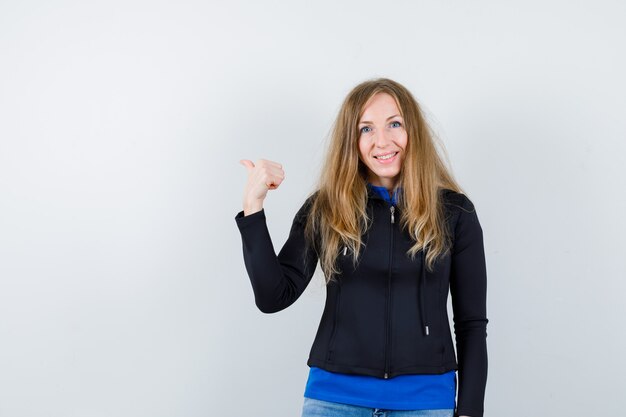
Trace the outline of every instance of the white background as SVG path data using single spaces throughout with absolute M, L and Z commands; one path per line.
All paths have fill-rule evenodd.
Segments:
M 93 416 L 299 416 L 308 369 L 306 362 L 326 296 L 320 269 L 303 295 L 292 307 L 270 316 L 257 311 L 242 257 L 241 239 L 233 217 L 241 208 L 247 172 L 238 159 L 268 159 L 282 163 L 287 177 L 279 189 L 269 192 L 265 207 L 276 253 L 285 241 L 293 216 L 306 197 L 320 168 L 329 130 L 343 98 L 356 83 L 382 75 L 407 85 L 427 111 L 430 122 L 445 145 L 454 174 L 476 205 L 484 232 L 488 271 L 488 335 L 489 371 L 484 416 L 568 416 L 617 415 L 621 412 L 625 348 L 623 295 L 626 290 L 623 256 L 625 231 L 624 162 L 626 131 L 625 3 L 621 1 L 399 1 L 234 2 L 180 1 L 1 1 L 0 7 L 0 416 L 88 417 Z

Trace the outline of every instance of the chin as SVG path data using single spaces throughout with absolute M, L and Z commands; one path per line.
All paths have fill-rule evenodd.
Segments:
M 399 168 L 398 170 L 388 171 L 390 170 L 383 171 L 379 171 L 371 170 L 375 173 L 374 174 L 381 178 L 385 178 L 392 179 L 396 177 L 400 172 Z

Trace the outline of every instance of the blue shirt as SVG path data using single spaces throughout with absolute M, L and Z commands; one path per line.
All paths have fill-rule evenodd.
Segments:
M 309 398 L 375 408 L 396 410 L 439 409 L 455 409 L 456 377 L 455 371 L 451 371 L 441 374 L 424 374 L 400 375 L 390 379 L 382 379 L 377 377 L 330 372 L 317 367 L 311 367 L 306 385 L 304 396 Z M 397 201 L 397 193 L 401 191 L 401 187 L 396 188 L 391 197 L 385 187 L 375 186 L 368 182 L 368 186 L 383 196 L 385 200 L 395 205 Z

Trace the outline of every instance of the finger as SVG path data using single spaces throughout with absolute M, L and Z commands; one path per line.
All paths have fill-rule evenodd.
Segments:
M 282 168 L 282 164 L 272 161 L 265 159 L 259 159 L 257 163 L 258 165 L 259 163 L 263 164 L 263 163 L 269 166 L 270 166 L 283 169 Z
M 285 177 L 285 173 L 283 169 L 272 167 L 266 167 L 266 170 L 267 174 L 276 177 L 283 178 Z
M 270 177 L 270 178 L 266 180 L 266 186 L 270 189 L 275 189 L 279 187 L 283 180 L 282 178 L 272 177 Z

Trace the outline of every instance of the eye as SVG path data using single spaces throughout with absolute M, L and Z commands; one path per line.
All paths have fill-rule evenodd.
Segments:
M 360 129 L 360 133 L 365 133 L 364 130 L 365 129 L 369 129 L 369 127 L 367 126 L 365 126 Z
M 398 127 L 402 125 L 401 124 L 399 121 L 394 121 L 390 124 L 394 125 L 392 124 L 398 124 Z

